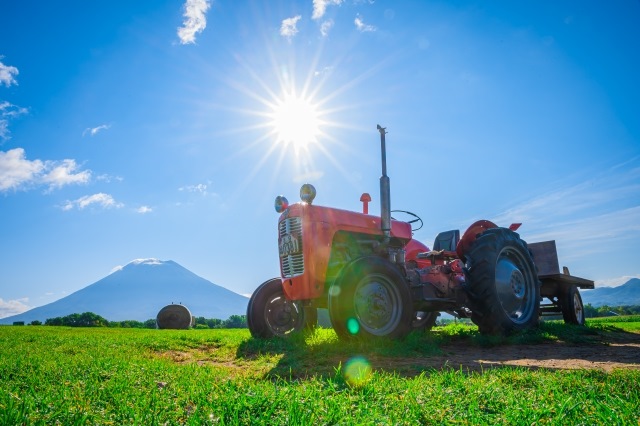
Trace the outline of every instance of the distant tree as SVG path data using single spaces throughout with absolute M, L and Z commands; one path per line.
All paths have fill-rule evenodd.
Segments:
M 247 324 L 246 317 L 245 315 L 231 315 L 225 322 L 225 328 L 247 328 Z
M 86 312 L 81 314 L 75 313 L 62 317 L 50 318 L 45 321 L 45 325 L 78 327 L 106 327 L 109 322 L 104 318 L 92 312 Z
M 144 328 L 155 329 L 157 326 L 156 319 L 148 319 L 142 324 L 144 324 Z
M 125 320 L 123 321 L 114 321 L 108 322 L 108 327 L 117 328 L 144 328 L 145 324 L 142 322 L 134 320 Z
M 30 322 L 29 325 L 36 326 L 42 325 L 42 322 L 38 320 L 34 320 Z
M 640 314 L 640 305 L 609 307 L 611 306 L 606 305 L 599 307 L 594 307 L 590 304 L 584 305 L 584 312 L 586 318 L 602 317 L 607 317 L 619 315 L 633 315 Z
M 585 305 L 584 308 L 584 312 L 585 318 L 592 318 L 598 316 L 598 309 L 594 307 L 589 303 L 590 304 Z
M 208 327 L 213 329 L 216 328 L 222 328 L 224 325 L 224 321 L 223 321 L 219 319 L 215 319 L 211 318 L 213 319 L 207 319 L 206 321 L 206 325 L 207 323 Z
M 209 326 L 206 324 L 196 323 L 195 327 L 193 328 L 198 329 L 209 329 Z
M 617 315 L 614 313 L 612 313 L 612 308 L 607 305 L 605 305 L 598 308 L 597 309 L 598 311 L 597 316 L 600 317 L 607 317 Z
M 45 325 L 54 326 L 62 326 L 63 324 L 63 318 L 61 317 L 55 317 L 53 318 L 49 318 L 45 320 Z
M 135 320 L 113 321 L 109 321 L 97 314 L 90 312 L 86 312 L 81 314 L 76 313 L 65 316 L 46 319 L 44 325 L 57 326 L 84 327 L 100 327 L 123 328 L 146 328 L 153 329 L 157 328 L 156 319 L 149 319 L 143 322 Z M 212 318 L 208 319 L 203 316 L 195 318 L 195 325 L 192 327 L 198 329 L 217 328 L 247 328 L 246 315 L 231 315 L 227 320 L 223 320 Z M 34 321 L 31 325 L 41 325 L 39 321 Z

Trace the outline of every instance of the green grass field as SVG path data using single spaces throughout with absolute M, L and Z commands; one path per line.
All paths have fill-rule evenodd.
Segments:
M 364 343 L 340 343 L 332 330 L 321 330 L 289 340 L 252 340 L 247 330 L 162 330 L 48 327 L 40 326 L 0 327 L 0 425 L 58 424 L 63 425 L 107 424 L 171 425 L 232 424 L 296 425 L 349 424 L 378 425 L 415 424 L 498 424 L 639 425 L 640 413 L 640 371 L 636 369 L 610 370 L 506 367 L 470 370 L 445 366 L 425 368 L 424 361 L 447 354 L 453 346 L 457 355 L 482 350 L 518 348 L 562 342 L 594 350 L 639 332 L 640 317 L 591 320 L 584 329 L 553 322 L 542 323 L 541 329 L 504 339 L 479 336 L 475 327 L 456 323 L 427 333 L 414 333 L 402 342 Z

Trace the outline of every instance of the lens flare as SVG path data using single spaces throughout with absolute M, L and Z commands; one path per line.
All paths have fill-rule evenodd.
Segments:
M 348 331 L 353 335 L 357 335 L 358 334 L 360 329 L 360 325 L 357 319 L 353 318 L 349 318 L 346 322 L 346 326 Z
M 336 285 L 332 285 L 329 289 L 329 295 L 332 297 L 338 297 L 341 292 L 341 291 L 340 287 Z
M 345 379 L 349 385 L 358 387 L 364 385 L 369 379 L 372 373 L 372 368 L 367 359 L 361 356 L 357 356 L 347 361 L 344 370 L 344 375 Z

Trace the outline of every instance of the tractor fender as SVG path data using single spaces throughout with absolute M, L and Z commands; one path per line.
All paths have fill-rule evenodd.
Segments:
M 465 232 L 457 245 L 456 252 L 458 256 L 461 260 L 465 261 L 465 255 L 480 234 L 488 229 L 495 228 L 499 227 L 494 223 L 487 220 L 479 220 L 472 224 Z
M 487 220 L 479 220 L 471 225 L 464 233 L 456 248 L 456 253 L 461 260 L 465 261 L 465 255 L 473 243 L 481 233 L 488 229 L 499 227 L 494 223 Z M 514 232 L 519 229 L 522 223 L 513 223 L 507 228 Z

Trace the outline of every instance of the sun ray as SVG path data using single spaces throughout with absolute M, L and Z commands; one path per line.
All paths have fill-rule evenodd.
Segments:
M 238 113 L 236 117 L 243 117 L 244 123 L 238 121 L 237 128 L 226 128 L 226 132 L 236 134 L 244 132 L 250 137 L 226 156 L 225 162 L 236 163 L 249 153 L 261 152 L 258 158 L 248 166 L 244 177 L 231 198 L 235 200 L 267 172 L 271 171 L 261 185 L 267 191 L 277 191 L 273 186 L 290 177 L 293 182 L 300 182 L 304 179 L 319 180 L 333 171 L 352 187 L 362 186 L 357 177 L 349 171 L 349 165 L 343 158 L 357 158 L 353 147 L 335 134 L 337 130 L 349 133 L 370 131 L 368 127 L 341 119 L 354 111 L 371 106 L 370 100 L 349 99 L 348 92 L 354 87 L 359 85 L 388 64 L 389 59 L 381 58 L 377 65 L 344 81 L 335 87 L 329 88 L 330 83 L 340 78 L 340 59 L 324 68 L 320 67 L 322 52 L 315 51 L 303 70 L 297 68 L 302 62 L 298 56 L 274 50 L 269 42 L 263 48 L 264 55 L 253 58 L 264 60 L 258 65 L 245 56 L 235 55 L 238 71 L 221 77 L 227 85 L 241 95 L 245 108 L 238 108 L 239 103 L 216 106 L 221 109 Z

